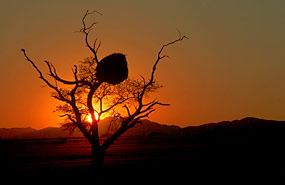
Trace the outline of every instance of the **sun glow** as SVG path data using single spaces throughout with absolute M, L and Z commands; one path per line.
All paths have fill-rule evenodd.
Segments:
M 92 123 L 92 120 L 93 122 L 90 112 L 87 117 L 87 121 L 90 123 Z M 99 116 L 97 112 L 95 112 L 95 119 L 98 120 L 99 120 Z

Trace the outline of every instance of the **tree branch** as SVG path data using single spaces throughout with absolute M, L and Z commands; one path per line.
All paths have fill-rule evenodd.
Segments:
M 166 57 L 168 57 L 168 58 L 170 57 L 166 55 L 162 56 L 161 55 L 162 51 L 163 53 L 164 48 L 168 47 L 167 46 L 175 44 L 175 43 L 183 40 L 184 39 L 189 39 L 188 37 L 184 35 L 185 36 L 181 36 L 181 34 L 179 31 L 179 38 L 171 42 L 169 42 L 163 45 L 159 51 L 157 57 L 155 64 L 153 65 L 153 69 L 151 74 L 151 78 L 150 82 L 152 82 L 154 79 L 154 74 L 156 70 L 156 68 L 160 60 Z
M 129 109 L 126 105 L 122 106 L 125 108 L 127 112 L 129 117 L 131 117 L 131 114 Z
M 125 98 L 123 99 L 122 99 L 113 104 L 109 107 L 106 109 L 101 111 L 101 113 L 104 113 L 109 111 L 118 105 L 119 105 L 125 102 L 131 98 Z
M 97 38 L 94 42 L 93 47 L 89 44 L 88 37 L 89 33 L 92 29 L 95 24 L 97 24 L 97 22 L 93 22 L 90 26 L 86 26 L 85 20 L 87 16 L 92 14 L 97 13 L 100 15 L 103 15 L 97 11 L 89 12 L 88 9 L 82 19 L 83 28 L 79 31 L 82 32 L 83 32 L 85 36 L 85 42 L 90 51 L 94 54 L 94 57 L 97 64 L 99 63 L 99 61 L 97 55 L 98 50 L 101 44 L 101 41 L 99 44 L 97 48 L 98 49 L 94 49 L 96 48 L 96 44 Z
M 42 73 L 32 60 L 27 56 L 25 49 L 20 50 L 22 51 L 25 57 L 32 65 L 40 75 L 40 77 L 39 78 L 43 80 L 48 86 L 56 91 L 59 96 L 60 97 L 55 97 L 59 100 L 69 103 L 70 101 L 64 97 L 62 93 L 60 91 L 57 86 L 52 85 L 43 75 Z
M 76 122 L 72 117 L 70 114 L 62 114 L 64 115 L 59 115 L 59 117 L 68 117 L 68 118 L 72 123 L 76 124 Z
M 47 74 L 55 79 L 55 80 L 67 85 L 73 85 L 77 83 L 76 81 L 71 81 L 65 80 L 61 78 L 57 75 L 56 70 L 52 63 L 48 61 L 44 61 L 47 65 L 49 69 L 49 74 Z
M 110 137 L 102 144 L 102 148 L 104 152 L 118 137 L 119 137 L 130 128 L 134 126 L 136 125 L 134 124 L 140 123 L 140 119 L 147 117 L 153 112 L 155 111 L 154 106 L 157 105 L 165 106 L 169 106 L 169 104 L 166 104 L 159 102 L 155 99 L 147 104 L 143 104 L 143 99 L 145 95 L 147 88 L 153 84 L 154 82 L 154 75 L 158 64 L 160 60 L 167 57 L 169 58 L 169 56 L 165 55 L 161 56 L 161 54 L 166 47 L 175 43 L 184 40 L 182 39 L 187 39 L 189 38 L 185 36 L 181 36 L 181 34 L 179 31 L 179 38 L 171 42 L 164 44 L 160 49 L 158 53 L 157 58 L 153 66 L 150 79 L 147 84 L 144 78 L 145 77 L 142 77 L 144 86 L 143 87 L 142 91 L 138 93 L 137 97 L 138 104 L 139 104 L 136 110 L 133 114 L 131 114 L 129 109 L 126 105 L 122 106 L 127 110 L 128 115 L 127 119 L 123 120 L 121 127 Z M 146 108 L 143 110 L 141 109 Z
M 178 42 L 182 41 L 184 39 L 189 39 L 186 35 L 182 36 L 180 32 L 179 33 L 179 38 L 171 42 L 169 42 L 163 45 L 160 49 L 157 55 L 157 58 L 153 66 L 151 74 L 151 77 L 148 83 L 144 85 L 144 87 L 142 91 L 138 97 L 139 104 L 143 106 L 142 100 L 145 94 L 147 88 L 154 83 L 154 76 L 157 66 L 161 59 L 165 58 L 166 57 L 170 58 L 168 57 L 170 56 L 166 55 L 161 56 L 162 53 L 165 48 Z M 149 105 L 151 106 L 151 107 L 157 104 L 165 106 L 170 104 L 164 104 L 155 101 L 154 104 Z

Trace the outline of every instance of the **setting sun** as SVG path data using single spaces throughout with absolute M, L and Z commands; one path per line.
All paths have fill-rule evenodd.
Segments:
M 92 118 L 90 112 L 87 117 L 87 121 L 90 123 L 92 123 Z M 95 119 L 98 120 L 99 118 L 99 116 L 97 112 L 95 112 Z

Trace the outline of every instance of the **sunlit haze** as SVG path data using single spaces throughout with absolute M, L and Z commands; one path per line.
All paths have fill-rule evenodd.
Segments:
M 93 119 L 92 121 L 92 117 L 90 113 L 89 113 L 87 117 L 87 121 L 90 123 L 92 123 Z M 99 118 L 99 116 L 97 112 L 95 112 L 95 119 L 98 120 Z
M 51 90 L 38 78 L 38 74 L 25 59 L 20 49 L 25 48 L 29 55 L 46 74 L 47 70 L 43 61 L 48 60 L 56 66 L 58 74 L 68 79 L 72 79 L 72 69 L 73 65 L 92 55 L 85 45 L 83 35 L 78 32 L 82 26 L 81 18 L 87 10 L 97 10 L 104 15 L 93 15 L 87 20 L 99 22 L 92 31 L 90 39 L 98 38 L 102 43 L 98 55 L 100 59 L 112 53 L 119 52 L 125 54 L 128 62 L 130 76 L 138 78 L 142 75 L 148 78 L 157 53 L 162 45 L 177 38 L 178 30 L 190 38 L 171 46 L 166 49 L 164 54 L 170 55 L 170 59 L 165 59 L 159 64 L 155 78 L 161 84 L 166 86 L 154 95 L 162 102 L 172 104 L 168 107 L 158 107 L 149 119 L 160 123 L 178 125 L 182 127 L 226 120 L 240 119 L 249 116 L 266 119 L 285 120 L 285 61 L 285 1 L 277 0 L 215 0 L 175 0 L 146 0 L 142 1 L 112 0 L 99 1 L 95 0 L 51 0 L 47 1 L 27 0 L 0 0 L 0 6 L 0 75 L 1 81 L 0 102 L 0 127 L 27 127 L 40 128 L 58 126 L 62 120 L 54 110 L 58 102 L 50 96 Z

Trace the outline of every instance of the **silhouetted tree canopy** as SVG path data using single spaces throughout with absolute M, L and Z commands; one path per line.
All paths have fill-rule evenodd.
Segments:
M 95 11 L 91 12 L 87 11 L 83 17 L 82 21 L 83 27 L 80 31 L 84 34 L 85 42 L 90 51 L 92 52 L 93 56 L 86 59 L 77 66 L 76 64 L 72 70 L 74 80 L 68 80 L 61 78 L 58 74 L 54 65 L 50 61 L 45 61 L 49 71 L 48 75 L 52 80 L 48 79 L 37 66 L 35 62 L 28 56 L 25 49 L 21 49 L 25 57 L 39 74 L 39 78 L 49 87 L 53 90 L 51 96 L 62 102 L 56 107 L 56 111 L 59 112 L 61 117 L 65 117 L 66 119 L 62 126 L 72 130 L 78 128 L 88 140 L 92 147 L 92 161 L 94 166 L 101 167 L 104 162 L 104 153 L 115 140 L 129 129 L 133 127 L 138 123 L 141 123 L 141 119 L 147 117 L 155 110 L 156 106 L 168 106 L 169 104 L 160 102 L 157 98 L 149 99 L 148 95 L 153 92 L 157 91 L 161 86 L 156 81 L 154 77 L 158 63 L 168 55 L 162 55 L 163 49 L 188 37 L 179 34 L 179 38 L 162 46 L 159 51 L 156 59 L 152 67 L 152 71 L 148 79 L 142 76 L 138 79 L 128 78 L 128 70 L 125 55 L 117 53 L 112 54 L 99 61 L 97 55 L 102 42 L 97 43 L 97 38 L 91 46 L 88 35 L 96 23 L 93 23 L 88 26 L 85 22 L 86 17 L 91 14 L 99 13 Z M 98 132 L 99 123 L 104 115 L 111 116 L 120 123 L 117 130 L 107 139 L 101 144 Z

